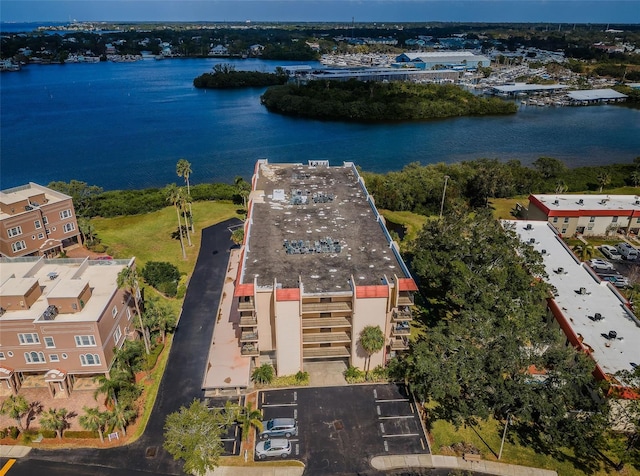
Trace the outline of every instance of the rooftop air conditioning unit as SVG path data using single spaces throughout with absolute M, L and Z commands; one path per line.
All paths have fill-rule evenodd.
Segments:
M 559 200 L 557 199 L 555 200 L 554 200 L 553 204 L 555 205 L 559 205 Z
M 583 199 L 579 199 L 578 202 L 579 205 L 583 205 L 584 204 L 584 200 Z
M 616 339 L 617 337 L 617 332 L 613 330 L 610 330 L 608 334 L 609 339 Z
M 640 200 L 635 200 L 635 204 L 638 205 L 640 205 Z
M 535 238 L 530 238 L 529 243 L 531 244 L 535 244 Z
M 602 317 L 601 313 L 596 313 L 595 312 L 594 319 L 598 321 L 603 319 L 603 315 Z
M 557 273 L 562 273 L 564 272 L 564 268 L 560 267 L 558 268 L 557 269 Z
M 532 229 L 532 225 L 531 224 L 527 224 L 525 228 L 526 230 L 530 230 Z
M 583 295 L 586 294 L 586 288 L 584 287 L 580 287 L 579 292 L 579 294 Z
M 547 252 L 546 249 L 542 249 L 541 252 L 542 255 L 546 255 Z

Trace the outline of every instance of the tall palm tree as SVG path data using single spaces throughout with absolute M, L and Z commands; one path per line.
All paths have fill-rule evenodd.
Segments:
M 4 401 L 0 407 L 0 414 L 6 415 L 15 420 L 19 429 L 22 431 L 24 429 L 22 425 L 22 418 L 29 412 L 29 404 L 23 395 L 11 395 Z
M 137 411 L 130 406 L 123 404 L 119 403 L 113 406 L 115 407 L 109 413 L 108 421 L 114 424 L 120 428 L 126 437 L 126 428 L 131 421 L 137 416 Z
M 178 228 L 181 247 L 182 251 L 183 259 L 187 259 L 186 254 L 183 237 L 182 230 L 182 223 L 180 217 L 180 211 L 178 205 L 180 202 L 180 190 L 175 184 L 171 184 L 165 188 L 166 200 L 171 203 L 175 207 L 178 219 Z
M 102 412 L 97 408 L 89 408 L 84 405 L 83 409 L 86 414 L 79 417 L 79 422 L 82 428 L 89 431 L 97 431 L 99 436 L 102 443 L 104 443 L 104 437 L 103 433 L 105 425 L 107 421 L 107 412 Z
M 111 372 L 110 378 L 104 375 L 96 375 L 93 379 L 98 385 L 94 392 L 94 399 L 97 399 L 98 395 L 103 394 L 107 397 L 107 401 L 114 407 L 118 402 L 118 394 L 120 390 L 129 384 L 132 377 L 126 371 L 113 369 Z
M 611 177 L 609 173 L 603 171 L 598 174 L 597 179 L 598 185 L 600 186 L 599 191 L 599 193 L 602 193 L 603 187 L 607 185 L 611 182 Z
M 117 277 L 117 284 L 118 288 L 125 288 L 133 298 L 141 329 L 145 346 L 146 353 L 150 355 L 150 345 L 145 327 L 142 318 L 142 313 L 141 313 L 138 301 L 139 288 L 138 279 L 138 272 L 133 268 L 127 267 L 120 271 Z
M 191 200 L 190 196 L 184 193 L 184 189 L 180 187 L 180 192 L 181 192 L 180 196 L 179 205 L 183 216 L 186 229 L 186 234 L 188 241 L 189 247 L 193 246 L 191 240 L 189 230 L 190 228 L 188 220 L 190 217 L 190 211 L 189 214 L 189 218 L 188 217 L 187 209 L 187 205 L 191 206 Z
M 191 198 L 190 193 L 190 183 L 189 178 L 192 172 L 191 165 L 186 159 L 182 158 L 177 161 L 176 170 L 178 177 L 184 177 L 187 187 L 187 197 Z M 189 211 L 191 218 L 191 232 L 193 233 L 195 232 L 194 227 L 192 216 L 192 211 L 191 202 L 189 202 Z
M 374 353 L 379 352 L 384 346 L 384 334 L 379 326 L 365 326 L 361 332 L 359 340 L 360 344 L 367 355 L 367 362 L 366 373 L 369 374 L 371 357 Z
M 592 244 L 583 244 L 581 245 L 576 245 L 573 249 L 576 254 L 581 261 L 585 261 L 593 257 L 595 250 Z
M 241 176 L 237 176 L 234 180 L 234 184 L 236 188 L 237 192 L 243 200 L 243 206 L 246 211 L 247 205 L 247 198 L 249 197 L 251 189 L 251 185 L 244 180 Z
M 43 413 L 39 420 L 40 424 L 43 429 L 55 431 L 59 439 L 63 439 L 63 432 L 71 426 L 68 419 L 75 415 L 70 413 L 64 408 L 58 409 L 52 408 Z
M 262 419 L 262 412 L 258 409 L 253 407 L 252 402 L 249 402 L 246 406 L 241 409 L 238 416 L 238 422 L 240 423 L 242 432 L 242 440 L 247 441 L 251 427 L 256 428 L 259 432 L 263 430 Z

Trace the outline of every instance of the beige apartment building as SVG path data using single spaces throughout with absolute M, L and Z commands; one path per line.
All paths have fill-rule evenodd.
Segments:
M 537 195 L 530 195 L 527 216 L 529 220 L 546 220 L 561 234 L 570 236 L 577 233 L 586 235 L 601 236 L 622 231 L 627 234 L 637 234 L 640 230 L 640 196 L 628 195 L 589 195 L 585 194 L 573 195 L 546 195 L 541 194 Z
M 135 259 L 102 261 L 85 259 L 49 259 L 42 257 L 25 257 L 21 258 L 0 258 L 0 395 L 18 393 L 26 379 L 45 380 L 51 395 L 68 396 L 72 391 L 77 378 L 108 374 L 114 355 L 114 349 L 122 346 L 127 336 L 134 336 L 136 331 L 132 320 L 135 307 L 132 296 L 117 286 L 117 274 L 124 269 L 135 266 Z
M 260 159 L 255 167 L 248 207 L 242 255 L 234 292 L 240 316 L 240 341 L 242 355 L 272 361 L 279 375 L 289 375 L 304 369 L 305 362 L 340 360 L 360 368 L 365 368 L 367 357 L 359 343 L 360 332 L 367 326 L 379 326 L 385 335 L 384 349 L 371 357 L 371 368 L 383 364 L 396 353 L 407 349 L 412 315 L 413 295 L 417 288 L 362 179 L 353 163 L 331 167 L 327 161 L 309 161 L 309 165 L 295 164 L 272 164 Z
M 55 256 L 66 247 L 81 240 L 73 204 L 71 197 L 43 186 L 33 183 L 26 185 L 0 191 L 0 256 L 10 257 L 29 256 Z

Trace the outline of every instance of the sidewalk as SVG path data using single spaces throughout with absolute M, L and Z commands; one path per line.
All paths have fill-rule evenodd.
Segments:
M 28 446 L 14 445 L 0 445 L 0 458 L 20 458 L 26 456 L 30 452 L 32 448 Z

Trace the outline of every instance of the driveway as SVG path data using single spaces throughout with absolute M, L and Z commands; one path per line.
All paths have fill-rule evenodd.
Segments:
M 202 230 L 201 248 L 185 299 L 181 318 L 175 334 L 167 368 L 161 383 L 151 417 L 142 438 L 129 445 L 111 449 L 32 450 L 28 457 L 20 459 L 11 470 L 11 475 L 23 475 L 46 474 L 41 469 L 46 467 L 47 475 L 68 475 L 72 474 L 111 475 L 158 474 L 183 475 L 182 464 L 176 461 L 162 448 L 164 423 L 167 415 L 190 403 L 195 398 L 199 399 L 203 397 L 201 386 L 207 357 L 231 246 L 229 227 L 241 223 L 236 218 Z

